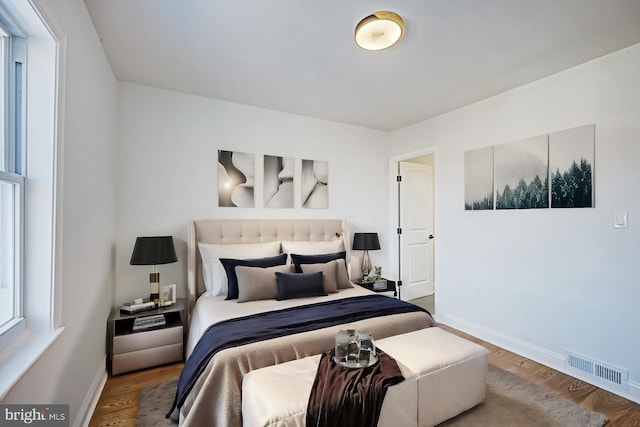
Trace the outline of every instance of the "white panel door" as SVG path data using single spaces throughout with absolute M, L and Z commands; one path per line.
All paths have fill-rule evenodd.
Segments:
M 401 179 L 399 187 L 400 197 L 399 215 L 401 232 L 400 237 L 400 255 L 401 265 L 400 278 L 402 280 L 401 297 L 404 301 L 434 294 L 433 247 L 433 167 L 429 165 L 406 162 L 399 162 L 399 168 Z

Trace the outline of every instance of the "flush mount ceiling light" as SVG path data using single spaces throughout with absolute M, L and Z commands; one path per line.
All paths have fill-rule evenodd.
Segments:
M 404 23 L 401 17 L 397 13 L 386 11 L 378 11 L 360 21 L 355 29 L 355 41 L 358 46 L 367 50 L 381 50 L 389 48 L 396 44 L 402 38 L 404 31 Z

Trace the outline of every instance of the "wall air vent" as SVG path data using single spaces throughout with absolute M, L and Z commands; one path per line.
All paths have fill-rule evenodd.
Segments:
M 566 366 L 580 371 L 592 377 L 605 381 L 610 384 L 625 388 L 627 387 L 628 377 L 628 370 L 607 364 L 571 351 L 567 351 Z
M 593 362 L 592 362 L 574 354 L 568 353 L 567 358 L 567 362 L 568 366 L 578 369 L 584 372 L 589 374 L 593 374 L 594 370 L 593 368 L 594 366 Z

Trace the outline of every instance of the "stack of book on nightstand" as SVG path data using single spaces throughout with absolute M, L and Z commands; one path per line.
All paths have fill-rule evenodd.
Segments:
M 378 278 L 373 283 L 373 290 L 386 290 L 387 288 L 387 281 L 386 279 Z
M 143 301 L 135 301 L 126 303 L 120 307 L 120 311 L 129 314 L 131 314 L 140 312 L 155 308 L 155 304 L 153 301 L 145 300 Z
M 139 317 L 134 320 L 133 329 L 134 331 L 142 329 L 147 329 L 153 327 L 166 325 L 166 321 L 164 315 L 160 314 L 158 315 L 153 315 L 149 316 Z

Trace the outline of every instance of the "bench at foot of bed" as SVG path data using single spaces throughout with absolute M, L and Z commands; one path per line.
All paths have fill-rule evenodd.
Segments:
M 382 408 L 378 426 L 433 426 L 457 415 L 482 402 L 485 397 L 485 382 L 488 366 L 488 352 L 483 347 L 436 327 L 432 327 L 378 340 L 375 345 L 396 360 L 405 378 L 403 382 L 388 389 Z M 244 426 L 304 426 L 307 405 L 320 357 L 317 355 L 251 371 L 244 377 L 242 387 L 242 414 Z

